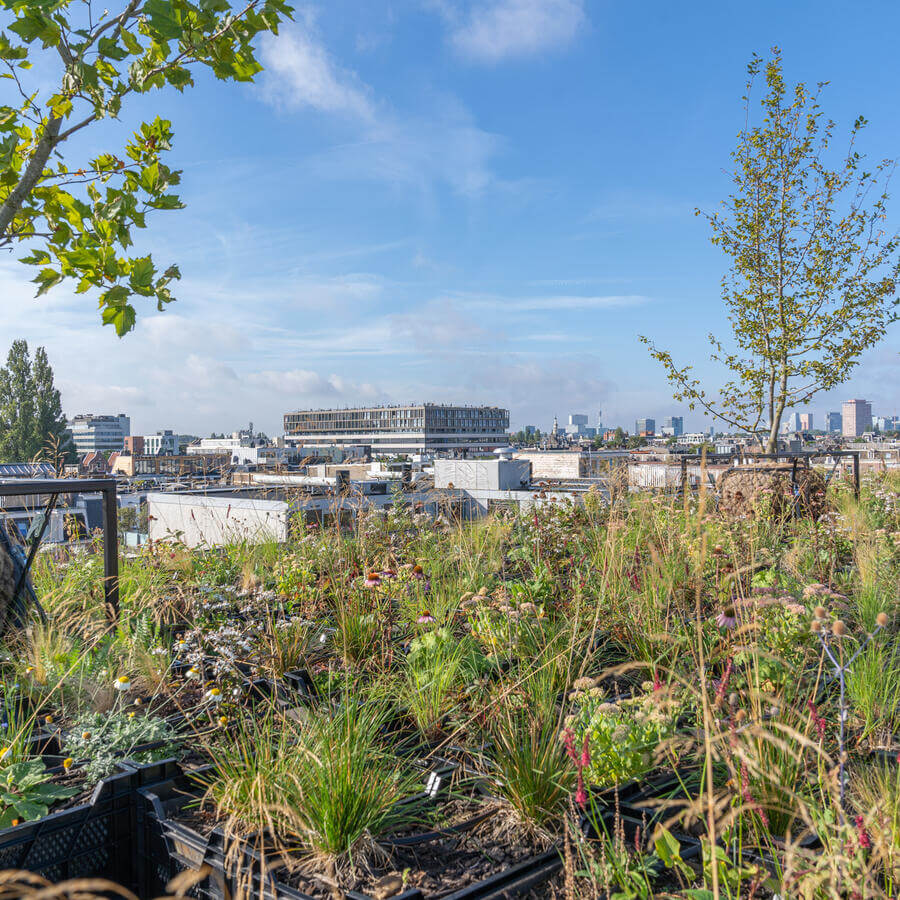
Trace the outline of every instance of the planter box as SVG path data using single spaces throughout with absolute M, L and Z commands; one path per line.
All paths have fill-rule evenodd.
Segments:
M 71 878 L 92 877 L 106 877 L 127 887 L 137 884 L 132 854 L 133 822 L 134 769 L 122 766 L 121 771 L 104 779 L 97 784 L 90 799 L 83 804 L 48 814 L 44 818 L 0 831 L 0 869 L 18 869 L 31 871 L 54 883 Z
M 187 894 L 202 900 L 224 900 L 241 893 L 246 897 L 250 888 L 253 900 L 312 900 L 309 894 L 280 880 L 285 870 L 277 867 L 277 858 L 268 864 L 250 836 L 233 858 L 227 851 L 225 834 L 215 827 L 207 837 L 175 818 L 198 793 L 188 776 L 181 774 L 168 781 L 137 792 L 140 802 L 138 832 L 141 838 L 143 875 L 139 893 L 142 897 L 160 896 L 171 879 L 185 871 L 195 871 L 204 876 Z M 443 900 L 511 900 L 550 878 L 562 867 L 560 851 L 553 848 L 450 894 L 441 894 Z M 485 813 L 455 826 L 385 839 L 381 843 L 387 848 L 420 846 L 472 828 L 487 818 Z M 404 802 L 419 802 L 444 791 L 444 776 L 449 783 L 452 770 L 433 773 L 442 781 Z M 417 888 L 410 888 L 391 900 L 429 900 L 429 896 Z M 345 891 L 346 900 L 374 900 L 371 896 L 359 891 Z

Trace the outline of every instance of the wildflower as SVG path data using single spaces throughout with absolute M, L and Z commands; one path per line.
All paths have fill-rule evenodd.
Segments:
M 588 798 L 584 785 L 583 776 L 581 771 L 579 768 L 576 792 L 574 799 L 576 804 L 583 810 L 587 804 Z
M 386 569 L 380 572 L 380 577 L 383 579 L 392 579 L 396 577 L 396 574 L 390 569 Z
M 199 679 L 200 673 L 196 666 L 192 666 L 186 673 L 186 677 L 190 679 Z
M 62 764 L 65 771 L 69 771 L 73 765 L 74 761 L 71 757 L 64 759 Z
M 807 700 L 807 706 L 810 712 L 810 717 L 816 727 L 820 740 L 824 737 L 827 723 L 825 719 L 819 715 L 816 705 L 812 699 Z
M 734 606 L 729 606 L 719 613 L 716 619 L 716 624 L 720 627 L 730 630 L 734 628 L 737 622 Z
M 378 587 L 381 583 L 381 578 L 379 573 L 374 572 L 370 572 L 364 582 L 364 586 L 367 588 L 374 588 Z
M 127 676 L 119 676 L 114 683 L 114 686 L 118 691 L 123 692 L 130 690 L 131 686 L 131 682 Z
M 25 670 L 25 674 L 28 675 L 32 674 L 34 671 L 35 666 L 27 666 Z
M 46 715 L 44 718 L 45 723 L 49 725 L 49 724 L 53 724 L 54 719 L 52 715 Z
M 228 716 L 223 715 L 218 718 L 218 722 L 221 727 L 226 727 L 228 723 Z
M 868 849 L 872 847 L 871 839 L 865 827 L 865 821 L 863 815 L 857 815 L 854 821 L 857 831 L 859 845 L 861 849 Z
M 582 768 L 589 766 L 591 762 L 591 760 L 588 735 L 586 734 L 584 738 L 582 751 L 579 764 Z
M 587 691 L 595 686 L 595 679 L 588 677 L 582 677 L 575 680 L 572 686 L 575 691 Z
M 423 569 L 421 565 L 415 564 L 412 569 L 412 574 L 415 579 L 421 580 L 425 578 Z
M 0 754 L 0 762 L 4 761 L 11 755 L 12 751 L 12 747 L 5 747 Z
M 85 732 L 82 732 L 82 740 L 86 740 L 84 741 L 90 740 L 91 736 L 91 732 L 87 731 L 83 731 Z
M 206 693 L 206 698 L 211 702 L 215 704 L 221 703 L 224 698 L 219 687 L 211 687 Z
M 131 711 L 128 713 L 128 717 L 130 718 L 134 718 L 136 714 L 136 712 L 135 711 Z
M 431 615 L 429 611 L 424 611 L 417 619 L 417 624 L 430 624 L 436 621 L 435 617 Z
M 574 763 L 577 759 L 574 741 L 574 734 L 570 728 L 566 728 L 563 733 L 562 738 L 567 754 Z

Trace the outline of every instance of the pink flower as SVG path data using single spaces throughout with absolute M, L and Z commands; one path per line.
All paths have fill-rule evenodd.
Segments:
M 581 756 L 579 762 L 579 766 L 582 768 L 589 766 L 591 762 L 588 734 L 584 736 L 583 746 Z
M 733 608 L 728 608 L 730 609 L 720 612 L 716 618 L 716 624 L 720 627 L 730 630 L 734 628 L 736 624 L 736 617 Z
M 587 803 L 588 797 L 584 785 L 581 769 L 578 770 L 578 778 L 576 792 L 574 797 L 575 801 L 581 809 L 584 809 Z
M 373 588 L 378 587 L 381 583 L 381 578 L 379 574 L 380 573 L 370 572 L 364 582 L 364 586 L 368 588 Z
M 578 763 L 578 757 L 575 749 L 574 734 L 571 729 L 567 728 L 563 734 L 563 741 L 567 754 L 573 762 Z
M 417 618 L 417 624 L 428 624 L 433 623 L 437 620 L 427 610 Z
M 385 569 L 380 574 L 381 578 L 386 579 L 392 579 L 396 577 L 396 575 L 391 569 Z
M 865 827 L 865 821 L 863 815 L 857 815 L 854 821 L 857 830 L 859 845 L 861 849 L 868 849 L 872 847 L 871 839 Z

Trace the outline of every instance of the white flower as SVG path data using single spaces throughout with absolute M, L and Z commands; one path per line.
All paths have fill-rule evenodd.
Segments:
M 192 666 L 187 672 L 185 677 L 191 679 L 199 679 L 200 673 L 196 666 Z
M 123 692 L 127 691 L 131 689 L 131 682 L 127 676 L 119 676 L 114 683 L 116 690 Z
M 224 699 L 222 692 L 218 687 L 211 687 L 206 693 L 206 699 L 215 704 L 221 703 Z

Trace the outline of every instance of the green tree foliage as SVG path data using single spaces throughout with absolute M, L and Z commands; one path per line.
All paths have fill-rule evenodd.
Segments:
M 59 391 L 55 388 L 53 374 L 44 347 L 37 348 L 32 363 L 27 342 L 18 339 L 11 346 L 5 368 L 0 369 L 0 462 L 29 462 L 41 457 L 51 457 L 55 460 L 74 457 L 74 446 L 62 410 Z
M 102 153 L 90 160 L 66 163 L 63 152 L 72 136 L 105 118 L 116 118 L 128 96 L 170 86 L 182 91 L 193 84 L 193 69 L 204 65 L 222 80 L 249 81 L 261 69 L 251 43 L 260 32 L 276 32 L 281 19 L 292 12 L 282 0 L 251 0 L 234 8 L 227 0 L 131 0 L 114 12 L 90 0 L 0 0 L 7 22 L 0 22 L 0 73 L 8 87 L 0 96 L 18 95 L 16 105 L 0 105 L 0 248 L 27 243 L 32 251 L 22 261 L 37 267 L 38 296 L 66 279 L 74 280 L 76 292 L 97 291 L 103 323 L 113 325 L 120 337 L 132 329 L 137 315 L 131 300 L 136 296 L 152 299 L 161 311 L 173 298 L 170 285 L 181 276 L 175 264 L 160 270 L 151 256 L 134 252 L 132 230 L 146 228 L 148 212 L 182 208 L 182 203 L 173 191 L 181 176 L 163 162 L 172 140 L 171 123 L 159 117 L 141 124 L 121 150 Z M 47 70 L 54 61 L 60 72 L 55 88 L 43 90 Z M 41 62 L 41 78 L 27 83 L 32 62 Z
M 775 451 L 782 413 L 845 381 L 863 353 L 877 343 L 897 316 L 896 282 L 900 269 L 897 234 L 886 233 L 886 183 L 894 163 L 887 159 L 867 170 L 855 143 L 866 122 L 861 116 L 853 125 L 846 154 L 831 169 L 826 162 L 835 123 L 823 119 L 819 104 L 820 84 L 814 92 L 799 83 L 790 92 L 783 79 L 781 54 L 776 47 L 766 65 L 755 55 L 748 68 L 749 78 L 744 102 L 748 124 L 740 131 L 734 157 L 733 191 L 718 213 L 706 216 L 713 231 L 712 241 L 732 259 L 730 271 L 723 280 L 722 292 L 734 338 L 728 347 L 710 334 L 711 358 L 729 370 L 728 380 L 716 395 L 707 393 L 688 367 L 679 367 L 668 352 L 642 337 L 676 389 L 674 396 L 704 410 L 733 427 L 756 434 L 769 452 Z M 751 91 L 757 75 L 763 70 L 768 91 L 761 101 L 763 122 L 751 126 Z

